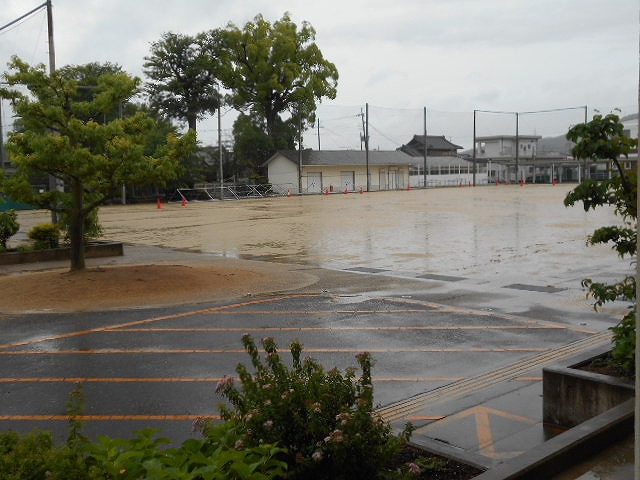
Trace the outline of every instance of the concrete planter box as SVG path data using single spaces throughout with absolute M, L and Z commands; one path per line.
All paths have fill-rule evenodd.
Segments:
M 70 250 L 67 246 L 54 249 L 37 250 L 22 252 L 6 252 L 0 253 L 0 265 L 11 265 L 23 263 L 28 263 L 52 261 L 69 260 L 70 256 Z M 86 258 L 96 258 L 116 256 L 123 256 L 123 245 L 121 242 L 99 241 L 91 241 L 85 247 L 85 254 Z
M 481 480 L 534 480 L 549 478 L 603 450 L 608 445 L 633 432 L 635 403 L 633 383 L 624 382 L 617 378 L 581 370 L 577 368 L 607 354 L 610 350 L 609 346 L 597 349 L 574 358 L 568 366 L 543 367 L 543 422 L 556 430 L 560 429 L 564 431 L 521 455 L 508 460 L 473 479 Z
M 619 405 L 629 399 L 634 397 L 634 384 L 611 376 L 580 370 L 579 367 L 607 354 L 610 348 L 603 351 L 592 351 L 587 358 L 578 358 L 569 366 L 551 366 L 543 369 L 543 421 L 546 425 L 558 427 L 565 429 L 576 426 Z

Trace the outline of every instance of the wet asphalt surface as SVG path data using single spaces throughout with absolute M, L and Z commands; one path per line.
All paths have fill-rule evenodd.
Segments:
M 376 361 L 373 376 L 376 402 L 381 408 L 531 358 L 594 335 L 613 322 L 607 315 L 566 309 L 551 315 L 539 310 L 539 315 L 512 314 L 495 306 L 556 300 L 570 291 L 531 291 L 509 288 L 482 296 L 494 308 L 470 308 L 461 281 L 453 281 L 386 276 L 382 273 L 324 272 L 319 283 L 298 294 L 249 297 L 226 303 L 88 313 L 11 315 L 1 318 L 2 340 L 0 347 L 0 428 L 27 431 L 36 428 L 52 429 L 61 440 L 67 431 L 66 406 L 71 390 L 82 383 L 87 405 L 82 416 L 87 434 L 129 437 L 137 428 L 157 428 L 177 443 L 193 435 L 192 422 L 201 417 L 216 417 L 221 399 L 214 390 L 221 377 L 233 375 L 237 363 L 249 363 L 239 340 L 245 332 L 258 339 L 272 335 L 285 354 L 290 340 L 301 339 L 306 354 L 315 357 L 327 368 L 357 366 L 355 355 L 369 350 Z M 539 373 L 532 374 L 522 369 L 511 377 L 509 388 L 475 389 L 463 399 L 426 411 L 419 406 L 401 417 L 391 417 L 399 426 L 408 420 L 421 428 L 471 406 L 483 399 L 539 384 Z M 541 404 L 519 404 L 535 411 L 527 413 L 523 426 L 540 423 Z M 449 433 L 456 438 L 462 429 L 473 427 L 464 423 Z M 466 293 L 472 297 L 479 294 L 470 290 Z M 533 306 L 526 313 L 535 314 Z
M 37 313 L 0 316 L 0 430 L 46 428 L 64 440 L 67 426 L 66 407 L 70 392 L 81 383 L 87 403 L 81 418 L 90 437 L 103 434 L 128 438 L 138 428 L 157 428 L 176 443 L 196 435 L 191 425 L 200 417 L 216 418 L 221 398 L 214 393 L 217 381 L 234 373 L 237 364 L 250 362 L 239 341 L 245 332 L 259 338 L 273 336 L 284 353 L 291 339 L 301 339 L 305 352 L 328 368 L 356 366 L 355 354 L 369 350 L 376 361 L 373 372 L 375 401 L 396 428 L 411 420 L 418 428 L 414 436 L 417 442 L 437 442 L 459 448 L 481 465 L 490 466 L 493 462 L 514 456 L 544 440 L 547 434 L 542 427 L 541 370 L 550 353 L 577 343 L 578 351 L 594 345 L 579 342 L 603 341 L 599 336 L 618 321 L 625 304 L 600 312 L 592 311 L 579 280 L 597 274 L 597 278 L 612 279 L 619 277 L 622 263 L 599 254 L 578 264 L 574 255 L 536 253 L 525 254 L 527 267 L 521 271 L 515 267 L 485 274 L 478 270 L 446 269 L 446 257 L 438 268 L 422 269 L 419 264 L 402 265 L 373 263 L 324 269 L 309 265 L 301 266 L 319 277 L 317 284 L 285 295 L 249 296 L 218 303 L 73 314 Z M 129 245 L 119 262 L 151 261 L 159 255 L 201 255 L 162 248 Z M 400 413 L 394 407 L 409 400 L 410 408 Z M 491 375 L 513 366 L 509 373 L 492 379 Z M 469 382 L 463 393 L 455 393 L 452 388 Z

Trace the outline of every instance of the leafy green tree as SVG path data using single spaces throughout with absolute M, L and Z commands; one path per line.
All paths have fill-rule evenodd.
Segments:
M 196 122 L 207 114 L 212 114 L 219 108 L 220 102 L 218 83 L 222 63 L 221 59 L 219 35 L 214 31 L 204 35 L 193 36 L 176 34 L 168 32 L 163 35 L 160 41 L 152 43 L 150 56 L 145 57 L 144 72 L 150 79 L 146 86 L 151 105 L 170 118 L 186 121 L 190 130 L 196 130 Z
M 295 138 L 296 132 L 290 123 L 279 121 L 282 133 L 274 138 L 269 136 L 266 131 L 265 122 L 255 116 L 240 114 L 234 123 L 233 127 L 234 149 L 242 176 L 250 176 L 259 172 L 259 167 L 276 151 L 280 149 L 292 149 L 295 145 Z
M 61 213 L 68 217 L 71 254 L 71 270 L 85 269 L 84 244 L 84 227 L 86 217 L 99 206 L 109 202 L 123 184 L 161 183 L 175 176 L 179 160 L 195 149 L 195 133 L 180 137 L 172 136 L 151 155 L 144 152 L 147 136 L 156 126 L 155 120 L 141 111 L 130 117 L 117 118 L 102 124 L 95 120 L 112 111 L 115 105 L 126 102 L 138 92 L 139 80 L 124 73 L 100 75 L 94 94 L 90 99 L 77 101 L 78 83 L 76 79 L 66 77 L 63 69 L 48 75 L 44 65 L 33 67 L 15 56 L 8 66 L 13 71 L 3 74 L 9 86 L 24 85 L 29 89 L 29 95 L 12 88 L 0 89 L 1 97 L 11 99 L 15 111 L 24 126 L 24 131 L 11 133 L 7 146 L 17 173 L 3 181 L 2 190 L 14 199 Z M 66 191 L 51 190 L 39 194 L 31 186 L 27 178 L 32 172 L 46 173 L 64 182 Z
M 232 91 L 227 100 L 233 107 L 256 118 L 263 119 L 266 135 L 272 139 L 274 147 L 278 148 L 281 136 L 285 138 L 285 143 L 290 143 L 291 126 L 284 127 L 287 114 L 296 118 L 292 120 L 295 126 L 301 117 L 303 122 L 313 123 L 317 102 L 325 97 L 335 99 L 338 73 L 334 64 L 325 59 L 315 41 L 315 31 L 309 23 L 303 22 L 300 28 L 292 21 L 289 15 L 285 13 L 282 18 L 272 24 L 259 15 L 241 29 L 230 23 L 224 31 L 224 39 L 228 55 L 228 62 L 222 79 L 225 86 Z
M 622 225 L 605 226 L 597 229 L 587 238 L 590 244 L 612 244 L 615 251 L 622 257 L 636 257 L 637 183 L 636 172 L 624 168 L 621 157 L 626 157 L 637 145 L 637 141 L 626 136 L 618 115 L 611 113 L 607 115 L 595 114 L 592 121 L 572 127 L 567 134 L 567 139 L 575 143 L 572 153 L 576 158 L 592 160 L 608 160 L 614 165 L 616 174 L 612 179 L 598 182 L 588 178 L 567 195 L 564 202 L 566 206 L 571 206 L 578 202 L 582 202 L 585 212 L 601 206 L 610 206 L 622 220 Z M 594 307 L 598 308 L 608 302 L 619 300 L 633 301 L 629 311 L 612 330 L 614 334 L 614 348 L 612 353 L 614 362 L 631 374 L 635 367 L 635 314 L 636 282 L 634 276 L 629 275 L 618 282 L 611 284 L 585 279 L 582 283 L 594 299 Z
M 65 66 L 60 69 L 61 74 L 66 78 L 75 80 L 77 83 L 77 89 L 74 98 L 75 101 L 91 101 L 95 95 L 98 85 L 99 78 L 106 74 L 116 75 L 125 73 L 119 65 L 108 62 L 102 64 L 97 62 L 94 62 L 83 65 L 73 65 Z M 127 115 L 133 115 L 135 112 L 135 105 L 127 103 L 126 105 L 121 104 L 114 104 L 112 110 L 104 113 L 102 118 L 94 118 L 95 121 L 102 123 Z

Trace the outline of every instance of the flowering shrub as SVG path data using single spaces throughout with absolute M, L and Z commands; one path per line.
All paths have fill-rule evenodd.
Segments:
M 243 335 L 242 342 L 251 359 L 253 374 L 242 363 L 235 369 L 240 379 L 226 378 L 219 382 L 216 391 L 227 399 L 231 406 L 220 405 L 222 419 L 235 422 L 243 433 L 241 440 L 245 445 L 259 445 L 263 443 L 277 443 L 287 450 L 290 478 L 321 479 L 364 478 L 377 479 L 383 468 L 400 448 L 402 441 L 391 434 L 391 427 L 373 412 L 373 392 L 371 378 L 372 359 L 369 353 L 361 353 L 356 357 L 362 373 L 356 379 L 355 368 L 348 368 L 343 374 L 335 368 L 327 371 L 314 359 L 307 357 L 301 360 L 302 346 L 298 340 L 291 342 L 292 368 L 284 364 L 277 351 L 277 346 L 273 338 L 264 338 L 261 343 L 265 351 L 264 362 L 260 357 L 256 343 L 250 335 Z

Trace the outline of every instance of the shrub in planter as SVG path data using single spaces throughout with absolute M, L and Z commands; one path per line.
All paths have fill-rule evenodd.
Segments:
M 45 249 L 58 248 L 59 244 L 60 230 L 58 226 L 52 223 L 46 223 L 44 224 L 36 225 L 28 233 L 29 238 L 35 241 L 34 245 L 36 249 Z
M 17 220 L 17 214 L 15 210 L 9 210 L 4 212 L 0 212 L 0 246 L 2 249 L 6 249 L 6 244 L 9 238 L 17 233 L 19 229 L 19 224 Z
M 86 215 L 83 228 L 84 240 L 86 242 L 91 239 L 96 239 L 101 237 L 103 233 L 103 229 L 98 217 L 98 209 L 96 208 Z M 68 214 L 60 214 L 59 223 L 60 228 L 63 233 L 65 242 L 69 244 L 70 240 L 69 233 L 70 223 Z
M 302 345 L 296 339 L 290 346 L 293 364 L 291 369 L 280 359 L 275 341 L 271 338 L 262 339 L 262 344 L 266 353 L 264 363 L 252 336 L 244 335 L 242 340 L 255 372 L 251 373 L 243 364 L 238 365 L 239 384 L 231 378 L 224 378 L 215 389 L 229 401 L 230 406 L 220 405 L 222 419 L 236 423 L 242 432 L 241 443 L 254 446 L 264 443 L 277 443 L 288 450 L 289 478 L 324 479 L 379 478 L 385 466 L 400 449 L 403 441 L 392 434 L 390 425 L 373 412 L 373 392 L 371 378 L 372 357 L 367 353 L 358 354 L 357 360 L 362 372 L 360 377 L 356 379 L 355 368 L 348 368 L 343 375 L 337 368 L 327 371 L 314 359 L 307 357 L 301 360 Z

